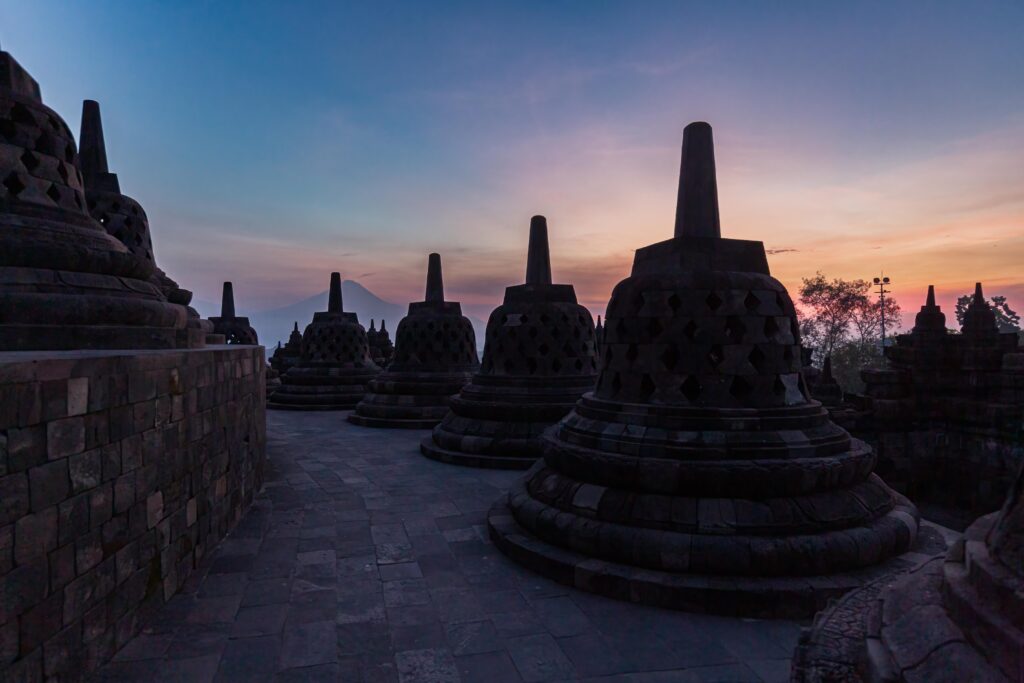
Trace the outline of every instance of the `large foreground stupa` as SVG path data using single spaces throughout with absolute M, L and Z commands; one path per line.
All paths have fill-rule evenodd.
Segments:
M 328 311 L 316 313 L 303 334 L 301 354 L 298 364 L 290 368 L 281 379 L 282 384 L 273 394 L 268 403 L 269 408 L 299 410 L 340 410 L 352 408 L 361 400 L 366 390 L 366 384 L 380 372 L 380 368 L 371 361 L 365 330 L 359 323 L 356 313 L 344 313 L 340 274 L 336 272 L 331 274 Z
M 139 257 L 90 216 L 75 141 L 65 122 L 42 102 L 38 84 L 9 53 L 0 51 L 0 350 L 178 348 L 203 345 L 205 335 L 198 329 L 187 330 L 187 308 L 167 300 L 162 290 L 151 282 L 155 271 L 154 261 Z
M 458 392 L 470 379 L 479 366 L 475 335 L 471 322 L 462 313 L 460 302 L 445 302 L 440 254 L 429 254 L 425 301 L 410 303 L 407 316 L 401 320 L 397 329 L 394 359 L 386 371 L 370 382 L 368 392 L 348 420 L 356 424 L 377 427 L 432 428 L 442 419 L 448 410 L 450 397 Z
M 606 312 L 600 376 L 594 391 L 584 394 L 573 411 L 544 435 L 544 458 L 491 509 L 488 522 L 494 543 L 513 559 L 560 582 L 613 597 L 681 609 L 768 616 L 808 615 L 875 574 L 871 569 L 911 548 L 918 533 L 918 511 L 873 474 L 873 451 L 831 422 L 821 403 L 809 399 L 801 378 L 801 348 L 794 306 L 784 287 L 770 275 L 762 242 L 721 238 L 711 127 L 695 122 L 684 133 L 675 238 L 637 250 L 631 276 L 616 286 Z
M 526 469 L 541 455 L 540 434 L 567 413 L 582 393 L 593 387 L 597 366 L 594 325 L 589 310 L 578 304 L 572 284 L 552 284 L 546 219 L 542 216 L 532 217 L 525 284 L 507 287 L 503 304 L 491 313 L 486 330 L 485 346 L 480 370 L 451 402 L 451 410 L 421 445 L 421 452 L 428 457 L 453 464 L 493 468 Z

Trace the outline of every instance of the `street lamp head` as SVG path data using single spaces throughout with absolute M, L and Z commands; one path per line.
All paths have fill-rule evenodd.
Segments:
M 877 285 L 878 284 L 880 284 L 880 280 L 877 276 L 873 279 L 873 283 Z
M 886 284 L 890 283 L 890 278 L 888 277 L 884 277 L 883 279 L 883 283 Z

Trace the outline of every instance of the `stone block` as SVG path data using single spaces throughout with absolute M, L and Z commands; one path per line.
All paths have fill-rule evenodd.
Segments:
M 38 512 L 25 515 L 15 522 L 15 545 L 14 549 L 15 563 L 19 565 L 24 565 L 40 557 L 45 559 L 46 553 L 57 547 L 58 533 L 58 511 L 56 506 Z
M 163 493 L 159 491 L 147 497 L 146 503 L 147 521 L 148 528 L 152 528 L 158 524 L 164 517 Z
M 29 427 L 13 428 L 7 431 L 7 441 L 8 455 L 7 468 L 9 472 L 16 472 L 23 471 L 46 461 L 47 457 L 46 446 L 46 432 L 44 426 L 39 425 Z
M 54 421 L 47 423 L 47 457 L 52 460 L 66 457 L 85 450 L 85 421 L 83 417 L 79 416 Z
M 68 461 L 72 490 L 76 493 L 98 486 L 102 480 L 102 455 L 100 450 L 96 448 L 70 457 Z
M 63 599 L 60 594 L 53 594 L 22 614 L 19 620 L 19 652 L 23 656 L 31 652 L 42 645 L 46 640 L 62 628 L 61 617 Z
M 88 412 L 89 402 L 89 379 L 85 377 L 67 379 L 67 416 L 74 416 L 81 415 Z
M 47 592 L 47 562 L 45 557 L 40 556 L 35 558 L 29 563 L 18 566 L 0 578 L 0 623 L 6 623 L 12 620 L 26 610 L 42 601 Z
M 30 509 L 29 494 L 29 478 L 25 473 L 20 472 L 0 477 L 0 525 L 6 525 L 15 521 L 27 513 Z
M 68 472 L 68 461 L 65 459 L 36 466 L 29 470 L 31 510 L 38 511 L 56 504 L 64 500 L 69 494 L 70 484 Z
M 75 544 L 71 542 L 61 546 L 49 553 L 49 576 L 51 592 L 58 592 L 66 585 L 75 578 Z
M 111 518 L 113 513 L 113 483 L 109 481 L 89 492 L 89 522 L 90 528 L 96 528 L 101 526 Z

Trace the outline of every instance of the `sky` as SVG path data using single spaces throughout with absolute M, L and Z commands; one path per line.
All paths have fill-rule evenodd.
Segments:
M 795 295 L 802 276 L 871 278 L 884 271 L 906 312 L 916 312 L 930 283 L 951 318 L 952 300 L 982 280 L 987 294 L 1004 294 L 1018 311 L 1024 306 L 1024 3 L 1017 2 L 507 2 L 173 2 L 0 0 L 0 42 L 40 83 L 45 101 L 77 131 L 83 98 L 101 103 L 110 168 L 149 214 L 158 265 L 202 300 L 218 301 L 221 281 L 233 280 L 239 312 L 284 306 L 325 289 L 333 269 L 395 303 L 422 299 L 427 253 L 442 253 L 447 296 L 483 318 L 499 302 L 505 286 L 523 282 L 529 218 L 538 212 L 548 217 L 554 280 L 574 284 L 581 303 L 602 314 L 613 286 L 628 275 L 634 250 L 672 236 L 682 128 L 690 121 L 707 120 L 714 128 L 723 237 L 764 240 L 772 273 Z

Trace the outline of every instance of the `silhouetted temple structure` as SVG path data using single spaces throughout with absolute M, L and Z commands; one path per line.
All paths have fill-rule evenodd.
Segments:
M 566 417 L 544 435 L 544 457 L 488 514 L 493 542 L 511 558 L 555 580 L 612 597 L 680 609 L 763 616 L 810 615 L 829 600 L 908 560 L 889 562 L 913 546 L 918 535 L 918 510 L 873 474 L 873 451 L 832 423 L 820 403 L 809 398 L 801 379 L 801 348 L 794 306 L 784 287 L 770 275 L 762 242 L 720 238 L 712 131 L 707 123 L 692 123 L 684 131 L 675 238 L 637 250 L 631 276 L 617 285 L 607 308 L 599 380 Z
M 577 303 L 573 285 L 552 283 L 546 219 L 542 216 L 532 217 L 525 284 L 507 287 L 503 304 L 491 313 L 486 330 L 485 346 L 480 370 L 451 402 L 451 410 L 420 447 L 425 456 L 448 463 L 491 468 L 527 468 L 541 455 L 541 432 L 566 414 L 582 393 L 593 387 L 597 368 L 593 318 L 587 309 Z
M 233 292 L 233 284 L 229 282 L 223 282 L 221 315 L 217 317 L 211 317 L 210 320 L 213 324 L 215 334 L 223 335 L 227 344 L 242 344 L 255 345 L 259 343 L 256 331 L 251 326 L 247 317 L 236 316 Z
M 363 398 L 367 383 L 381 371 L 371 359 L 365 330 L 359 323 L 356 313 L 344 313 L 340 273 L 331 273 L 328 311 L 315 313 L 312 323 L 307 326 L 303 335 L 300 361 L 283 375 L 281 386 L 275 391 L 268 404 L 270 408 L 300 410 L 340 410 L 352 408 Z
M 1001 510 L 977 519 L 944 557 L 932 558 L 902 576 L 876 582 L 849 594 L 815 618 L 813 627 L 803 635 L 794 659 L 793 680 L 810 683 L 950 681 L 972 681 L 978 683 L 1014 683 L 1024 680 L 1024 467 L 1018 473 Z
M 116 177 L 107 170 L 97 106 L 85 103 L 82 157 L 64 120 L 43 104 L 37 82 L 6 52 L 0 51 L 0 551 L 0 679 L 7 681 L 78 681 L 100 666 L 139 631 L 145 619 L 172 597 L 238 521 L 262 484 L 265 453 L 263 349 L 258 346 L 204 347 L 206 329 L 185 308 L 190 296 L 155 267 L 145 214 L 137 202 L 121 194 Z
M 832 367 L 831 356 L 826 356 L 820 373 L 816 380 L 814 386 L 810 388 L 811 397 L 816 400 L 820 401 L 823 405 L 830 408 L 837 407 L 843 402 L 844 393 L 841 387 L 835 378 L 832 373 Z
M 301 357 L 302 339 L 302 334 L 298 329 L 297 321 L 295 323 L 293 329 L 286 344 L 282 346 L 279 342 L 269 362 L 271 366 L 280 374 L 282 374 L 298 363 Z
M 421 302 L 410 303 L 407 316 L 400 321 L 396 334 L 397 345 L 394 360 L 386 371 L 370 382 L 367 394 L 348 418 L 350 422 L 364 426 L 385 427 L 430 428 L 439 423 L 448 410 L 450 397 L 459 392 L 479 367 L 474 330 L 469 319 L 462 315 L 460 302 L 445 302 L 440 254 L 429 254 L 425 299 Z
M 373 319 L 370 328 L 367 332 L 367 338 L 371 356 L 375 363 L 382 368 L 388 367 L 394 355 L 395 348 L 386 329 L 385 323 L 384 319 L 381 319 L 381 325 L 379 330 L 375 329 Z
M 1024 431 L 1024 358 L 1016 333 L 1000 333 L 979 282 L 965 314 L 960 335 L 951 333 L 931 287 L 910 333 L 897 336 L 895 345 L 885 348 L 888 368 L 864 371 L 867 416 L 858 421 L 857 433 L 874 445 L 879 457 L 879 473 L 914 500 L 926 501 L 977 514 L 997 510 L 1021 461 L 1021 435 Z

